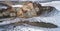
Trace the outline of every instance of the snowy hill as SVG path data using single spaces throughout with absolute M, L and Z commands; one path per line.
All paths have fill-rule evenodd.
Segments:
M 36 28 L 38 27 L 34 28 L 36 27 L 26 26 L 19 26 L 13 27 L 13 25 L 10 25 L 3 28 L 0 28 L 0 30 L 11 31 L 60 31 L 60 7 L 60 1 L 54 1 L 50 2 L 44 3 L 39 3 L 43 5 L 41 6 L 52 6 L 56 8 L 57 9 L 48 14 L 48 17 L 40 17 L 28 18 L 28 20 L 36 22 L 36 21 L 41 22 L 52 23 L 57 25 L 58 26 L 59 26 L 58 28 L 51 28 L 53 29 L 45 28 L 38 28 L 40 27 Z M 4 21 L 0 23 L 0 25 L 3 25 L 12 23 L 19 22 L 19 20 L 21 19 L 17 18 L 11 21 Z M 17 20 L 17 21 L 16 22 L 16 20 Z

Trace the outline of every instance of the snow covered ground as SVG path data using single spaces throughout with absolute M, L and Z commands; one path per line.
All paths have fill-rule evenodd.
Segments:
M 37 27 L 26 25 L 27 26 L 22 25 L 13 27 L 15 26 L 13 25 L 8 25 L 0 27 L 0 31 L 60 31 L 60 6 L 60 1 L 54 1 L 50 2 L 44 3 L 39 3 L 43 5 L 41 6 L 52 6 L 56 8 L 57 9 L 55 9 L 51 12 L 48 14 L 47 13 L 47 17 L 39 17 L 29 18 L 28 20 L 32 21 L 33 20 L 34 21 L 43 22 L 57 24 L 55 25 L 59 26 L 58 28 L 50 28 L 52 29 L 48 28 Z M 0 24 L 0 25 L 4 24 L 2 25 L 7 24 L 8 24 L 16 22 L 17 19 L 18 21 L 17 22 L 21 19 L 16 18 L 16 20 L 15 18 L 13 22 L 13 20 L 8 22 L 9 21 L 5 21 L 1 23 Z

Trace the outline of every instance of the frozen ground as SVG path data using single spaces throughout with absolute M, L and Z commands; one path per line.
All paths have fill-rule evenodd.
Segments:
M 28 25 L 23 24 L 25 25 L 16 26 L 12 25 L 0 26 L 0 31 L 60 31 L 60 1 L 53 1 L 53 2 L 41 3 L 44 7 L 44 5 L 51 6 L 52 6 L 56 8 L 57 9 L 55 9 L 51 12 L 48 14 L 47 13 L 47 17 L 40 17 L 29 18 L 28 20 L 32 21 L 33 20 L 34 21 L 43 22 L 56 24 L 58 27 L 59 28 L 50 28 L 52 29 L 48 28 L 36 27 Z M 7 24 L 8 24 L 16 22 L 16 20 L 18 20 L 17 23 L 20 19 L 17 18 L 13 21 L 8 21 L 10 22 L 6 21 L 5 21 L 1 23 L 0 24 L 0 25 L 4 24 L 2 25 Z M 46 14 L 44 15 L 46 16 Z

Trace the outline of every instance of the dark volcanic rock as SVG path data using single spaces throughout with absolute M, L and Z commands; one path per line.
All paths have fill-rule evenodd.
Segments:
M 18 26 L 16 25 L 20 25 L 27 24 L 33 26 L 39 27 L 48 28 L 58 28 L 58 26 L 54 24 L 50 23 L 40 22 L 33 22 L 25 21 L 22 21 L 12 24 Z
M 14 13 L 15 13 L 14 8 L 12 8 L 9 4 L 5 3 L 0 3 L 0 7 L 1 5 L 0 10 L 0 18 L 4 18 L 16 16 Z M 13 14 L 12 16 L 10 15 Z M 13 12 L 13 13 L 12 14 L 12 12 Z
M 57 28 L 58 26 L 54 24 L 50 23 L 40 22 L 30 22 L 26 24 L 28 24 L 34 26 L 42 27 L 47 28 Z

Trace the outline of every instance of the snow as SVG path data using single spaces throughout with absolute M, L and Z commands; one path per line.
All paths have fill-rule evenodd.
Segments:
M 12 5 L 12 7 L 22 7 L 24 5 Z

